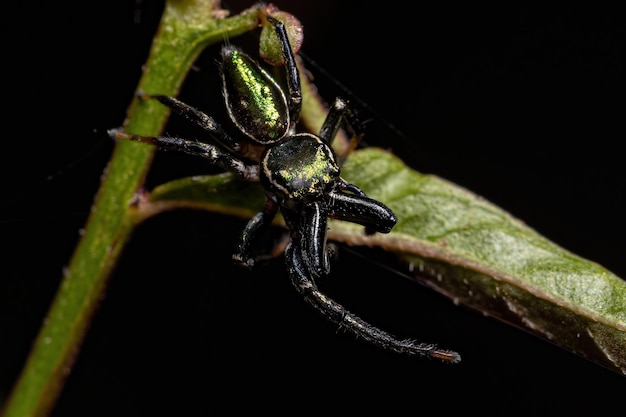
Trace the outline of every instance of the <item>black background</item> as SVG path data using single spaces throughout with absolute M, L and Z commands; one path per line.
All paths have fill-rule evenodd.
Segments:
M 463 362 L 453 366 L 390 354 L 339 332 L 306 306 L 292 287 L 280 261 L 254 273 L 237 270 L 230 262 L 231 249 L 245 220 L 198 212 L 176 212 L 155 217 L 137 229 L 114 275 L 53 415 L 125 416 L 161 413 L 204 415 L 221 410 L 311 412 L 321 410 L 420 413 L 468 412 L 483 415 L 600 415 L 623 405 L 624 378 L 544 341 L 457 305 L 439 295 L 388 270 L 394 259 L 375 250 L 342 251 L 323 290 L 360 316 L 393 333 L 461 351 Z M 305 32 L 303 51 L 354 94 L 377 118 L 368 127 L 367 144 L 391 148 L 418 171 L 439 175 L 484 196 L 562 246 L 626 278 L 624 200 L 626 193 L 623 155 L 625 29 L 617 11 L 593 6 L 459 6 L 395 2 L 367 7 L 362 2 L 275 2 L 301 19 Z M 128 1 L 81 2 L 23 2 L 19 9 L 7 11 L 3 65 L 5 76 L 2 178 L 3 277 L 0 281 L 0 402 L 4 401 L 20 370 L 79 237 L 113 145 L 104 133 L 123 122 L 164 3 Z M 215 49 L 202 55 L 180 94 L 186 100 L 212 113 L 208 90 L 215 78 Z M 208 171 L 203 162 L 181 155 L 157 154 L 147 185 Z M 320 75 L 321 93 L 330 98 L 341 91 Z M 169 131 L 186 132 L 187 126 L 172 119 Z M 231 0 L 227 5 L 236 11 L 252 3 Z M 404 138 L 391 131 L 387 123 L 404 133 Z M 240 39 L 247 46 L 253 36 Z

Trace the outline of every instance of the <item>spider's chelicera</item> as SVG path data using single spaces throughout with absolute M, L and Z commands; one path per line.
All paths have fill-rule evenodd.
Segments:
M 266 19 L 274 27 L 280 41 L 286 72 L 287 94 L 265 70 L 247 54 L 232 45 L 224 45 L 221 54 L 221 74 L 223 94 L 230 119 L 248 141 L 239 141 L 232 137 L 210 116 L 172 97 L 143 94 L 141 99 L 156 99 L 178 114 L 206 130 L 217 144 L 212 144 L 168 136 L 144 137 L 113 130 L 109 134 L 115 139 L 131 140 L 151 144 L 162 150 L 173 150 L 201 157 L 247 180 L 260 182 L 267 192 L 264 208 L 247 223 L 236 246 L 233 258 L 240 265 L 251 269 L 256 260 L 250 253 L 250 247 L 256 236 L 270 225 L 279 209 L 290 232 L 290 239 L 284 254 L 288 272 L 296 289 L 308 303 L 330 321 L 379 347 L 397 352 L 438 358 L 450 362 L 457 362 L 461 357 L 455 352 L 439 349 L 434 345 L 399 339 L 371 325 L 353 314 L 321 292 L 316 285 L 316 279 L 330 272 L 329 250 L 326 243 L 328 217 L 364 225 L 365 233 L 389 233 L 397 222 L 395 214 L 384 204 L 368 197 L 359 187 L 344 180 L 340 175 L 340 168 L 330 144 L 344 121 L 354 129 L 358 129 L 346 101 L 336 98 L 318 135 L 295 132 L 299 120 L 302 98 L 298 68 L 283 23 L 267 14 Z M 256 158 L 248 155 L 248 142 L 261 147 L 262 151 Z

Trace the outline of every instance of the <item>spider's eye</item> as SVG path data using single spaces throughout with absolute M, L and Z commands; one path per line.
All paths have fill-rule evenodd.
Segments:
M 278 84 L 252 58 L 235 47 L 225 46 L 222 52 L 222 69 L 223 91 L 228 112 L 234 124 L 253 141 L 264 145 L 276 142 L 286 134 L 289 126 L 289 113 L 285 96 Z

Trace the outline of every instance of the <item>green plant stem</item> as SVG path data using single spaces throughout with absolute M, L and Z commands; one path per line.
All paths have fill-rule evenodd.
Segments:
M 105 174 L 80 241 L 64 274 L 62 282 L 22 372 L 2 413 L 6 417 L 48 415 L 57 399 L 78 352 L 92 317 L 105 290 L 107 281 L 140 217 L 136 216 L 133 204 L 137 191 L 141 188 L 153 157 L 154 148 L 140 144 L 124 141 L 117 144 Z M 223 40 L 225 36 L 232 37 L 258 27 L 258 15 L 255 8 L 236 16 L 219 19 L 219 2 L 204 0 L 171 0 L 166 3 L 159 29 L 156 35 L 137 91 L 156 92 L 160 94 L 176 95 L 194 61 L 206 46 Z M 162 131 L 168 114 L 164 107 L 153 103 L 141 102 L 135 98 L 130 105 L 124 127 L 125 131 L 143 135 L 157 135 Z

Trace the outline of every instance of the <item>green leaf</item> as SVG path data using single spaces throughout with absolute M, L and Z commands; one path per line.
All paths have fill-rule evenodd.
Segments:
M 364 235 L 362 226 L 335 220 L 329 222 L 329 239 L 352 245 L 378 246 L 397 254 L 401 262 L 412 277 L 452 299 L 454 303 L 466 306 L 525 330 L 616 372 L 626 374 L 626 282 L 598 264 L 580 257 L 558 246 L 490 202 L 459 186 L 433 175 L 425 175 L 413 170 L 392 154 L 377 148 L 368 148 L 351 153 L 343 168 L 343 176 L 363 189 L 368 195 L 389 205 L 397 215 L 399 222 L 390 234 Z M 262 208 L 263 192 L 257 184 L 246 183 L 227 173 L 219 176 L 186 178 L 162 185 L 154 190 L 144 212 L 155 213 L 162 210 L 183 207 L 200 208 L 248 218 Z
M 598 264 L 580 257 L 560 247 L 493 204 L 471 192 L 439 177 L 421 174 L 412 170 L 391 154 L 377 149 L 366 149 L 348 159 L 343 171 L 346 178 L 362 187 L 369 195 L 386 203 L 396 212 L 399 222 L 390 235 L 378 237 L 381 246 L 398 254 L 414 278 L 449 297 L 456 303 L 470 307 L 534 334 L 601 365 L 626 375 L 626 282 Z M 332 223 L 337 233 L 342 233 L 348 225 Z M 344 241 L 352 243 L 368 242 L 362 237 Z

